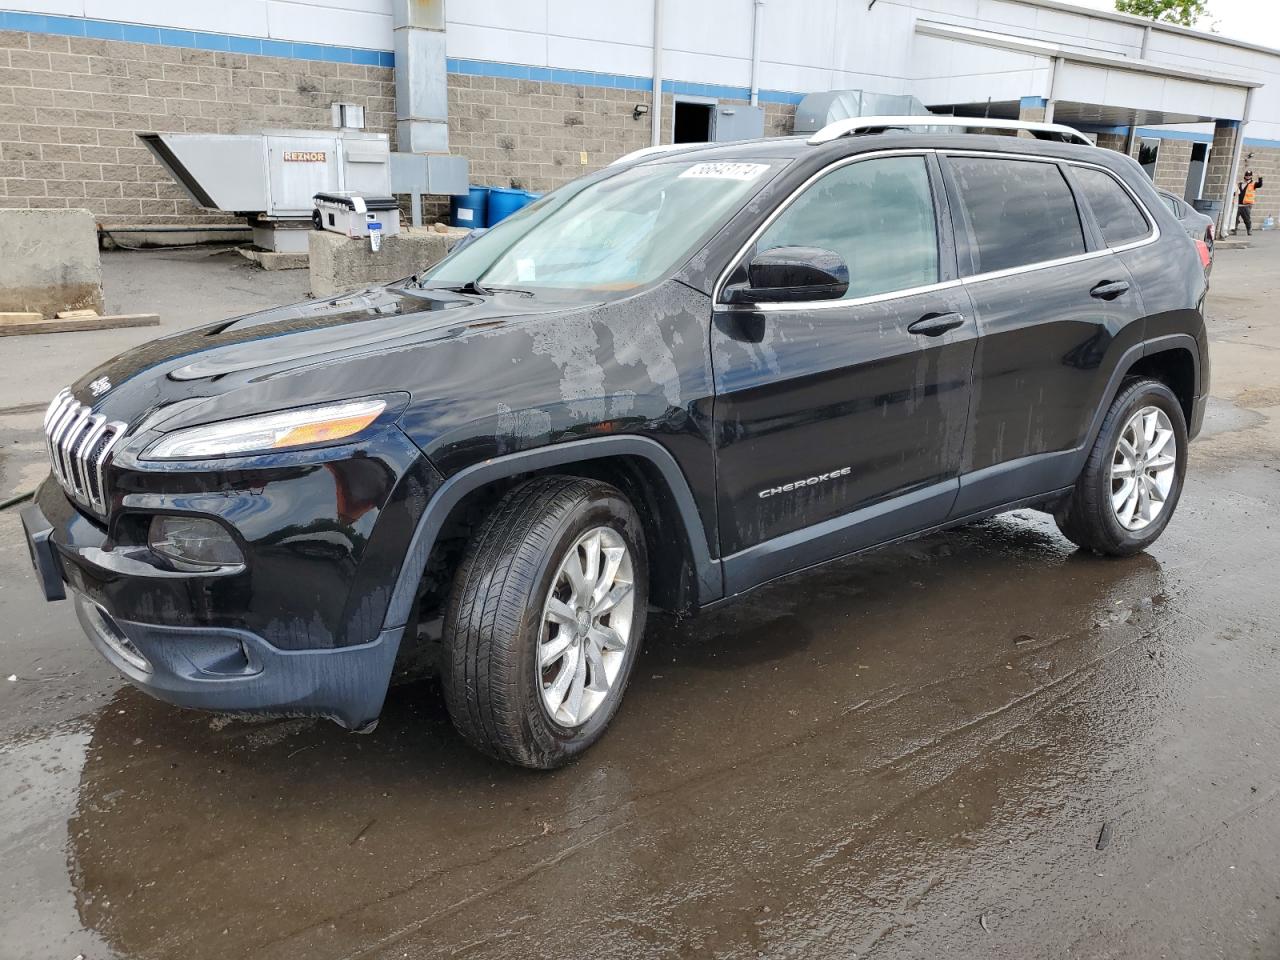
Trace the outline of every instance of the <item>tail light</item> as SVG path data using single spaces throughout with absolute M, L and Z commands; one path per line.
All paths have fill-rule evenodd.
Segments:
M 1208 245 L 1202 240 L 1198 239 L 1194 241 L 1202 263 L 1202 266 L 1207 269 L 1210 265 L 1211 257 L 1210 251 Z
M 1215 224 L 1211 221 L 1207 226 L 1206 233 L 1206 241 L 1211 244 L 1215 241 Z

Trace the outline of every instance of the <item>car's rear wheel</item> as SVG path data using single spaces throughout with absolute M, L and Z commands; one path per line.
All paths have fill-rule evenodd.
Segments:
M 1055 510 L 1055 519 L 1062 533 L 1076 545 L 1104 555 L 1123 556 L 1140 551 L 1156 540 L 1168 524 L 1179 500 L 1186 468 L 1188 439 L 1184 415 L 1178 399 L 1164 383 L 1152 380 L 1135 380 L 1124 387 L 1107 413 L 1084 469 L 1067 499 Z
M 444 672 L 445 697 L 454 724 L 467 741 L 490 755 L 523 766 L 548 770 L 568 761 L 598 740 L 617 710 L 641 643 L 647 599 L 647 565 L 643 532 L 637 514 L 620 490 L 599 481 L 550 475 L 531 480 L 509 491 L 474 535 L 456 577 L 445 619 L 445 639 L 450 648 Z

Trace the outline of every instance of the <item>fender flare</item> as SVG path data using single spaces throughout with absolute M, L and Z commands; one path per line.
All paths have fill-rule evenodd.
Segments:
M 1143 344 L 1143 357 L 1180 348 L 1186 349 L 1192 359 L 1194 378 L 1194 396 L 1199 397 L 1202 393 L 1200 344 L 1191 334 L 1179 333 L 1152 338 Z
M 1194 371 L 1195 397 L 1200 396 L 1201 376 L 1201 361 L 1198 342 L 1191 334 L 1180 333 L 1156 337 L 1129 347 L 1120 357 L 1116 363 L 1103 395 L 1105 403 L 1099 405 L 1090 424 L 1084 443 L 1078 450 L 1081 468 L 1095 442 L 1106 414 L 1119 391 L 1124 378 L 1136 362 L 1144 357 L 1176 349 L 1185 349 L 1191 355 Z
M 655 440 L 638 436 L 606 436 L 561 443 L 490 459 L 463 469 L 447 479 L 432 497 L 417 524 L 389 602 L 381 629 L 401 628 L 406 624 L 432 549 L 442 525 L 457 504 L 468 494 L 486 484 L 522 473 L 616 456 L 635 456 L 646 460 L 660 471 L 674 498 L 690 549 L 697 579 L 700 605 L 723 597 L 724 587 L 720 560 L 712 558 L 703 529 L 702 520 L 684 473 L 668 450 Z

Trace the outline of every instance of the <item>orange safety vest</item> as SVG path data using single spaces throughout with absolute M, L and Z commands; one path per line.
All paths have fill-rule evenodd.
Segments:
M 1241 202 L 1245 205 L 1253 205 L 1256 200 L 1254 183 L 1251 181 L 1245 186 Z

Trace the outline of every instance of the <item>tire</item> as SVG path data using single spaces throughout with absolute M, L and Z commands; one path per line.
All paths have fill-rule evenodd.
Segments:
M 601 481 L 544 475 L 509 490 L 473 536 L 457 573 L 445 616 L 444 637 L 448 648 L 443 675 L 444 696 L 453 723 L 466 742 L 498 759 L 533 769 L 555 769 L 582 753 L 603 735 L 627 686 L 643 633 L 647 601 L 648 571 L 643 530 L 635 510 L 619 490 Z M 598 560 L 597 586 L 604 581 L 619 546 L 626 548 L 601 607 L 616 598 L 618 604 L 597 617 L 588 609 L 587 624 L 570 616 L 590 606 L 596 591 L 576 589 L 569 571 L 571 553 L 578 572 L 590 575 L 593 549 Z M 550 654 L 561 644 L 569 644 L 558 658 L 539 667 L 539 652 Z M 561 707 L 552 708 L 562 691 Z M 584 680 L 577 683 L 578 663 Z M 567 681 L 562 670 L 574 671 Z
M 1127 556 L 1144 550 L 1161 535 L 1175 511 L 1183 488 L 1188 452 L 1188 438 L 1184 414 L 1178 399 L 1166 385 L 1153 379 L 1126 381 L 1107 413 L 1084 468 L 1070 494 L 1053 514 L 1060 530 L 1072 543 L 1101 555 Z M 1120 445 L 1122 437 L 1134 438 L 1131 427 L 1142 410 L 1144 426 L 1155 422 L 1158 444 L 1166 429 L 1172 434 L 1152 454 L 1140 451 L 1136 460 L 1127 455 Z M 1143 501 L 1141 487 L 1129 487 L 1124 478 L 1136 462 L 1135 474 L 1148 476 L 1149 496 Z M 1169 444 L 1174 444 L 1172 463 L 1165 463 Z M 1135 507 L 1127 522 L 1125 516 L 1131 503 Z M 1113 462 L 1118 470 L 1124 471 L 1121 476 L 1113 476 Z M 1167 481 L 1169 489 L 1162 491 L 1158 488 Z M 1156 494 L 1162 492 L 1164 500 L 1158 501 Z

